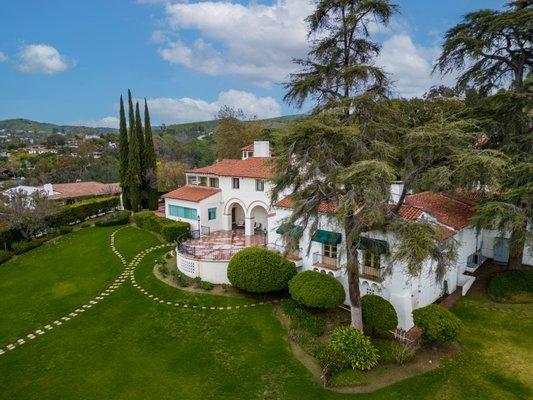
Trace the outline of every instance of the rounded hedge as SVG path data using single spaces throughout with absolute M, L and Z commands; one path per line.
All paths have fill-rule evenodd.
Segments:
M 496 275 L 492 278 L 489 284 L 488 289 L 489 294 L 497 300 L 516 302 L 531 302 L 533 299 L 533 270 L 511 270 Z
M 378 351 L 367 336 L 366 336 L 359 330 L 349 327 L 338 327 L 331 332 L 330 343 L 332 348 L 348 359 L 353 369 L 364 370 L 368 370 L 377 365 L 379 359 L 379 355 Z
M 227 276 L 231 284 L 235 287 L 242 290 L 253 293 L 262 293 L 285 290 L 287 289 L 289 280 L 296 274 L 296 267 L 294 263 L 286 259 L 279 254 L 264 248 L 258 247 L 248 247 L 235 254 L 230 260 L 227 271 Z
M 462 326 L 462 324 L 458 317 L 448 310 L 436 304 L 432 304 L 425 307 L 417 309 L 413 311 L 413 317 L 415 325 L 419 327 L 422 331 L 422 339 L 430 343 L 444 343 L 455 339 L 459 333 Z
M 327 274 L 314 271 L 306 271 L 296 275 L 289 283 L 289 291 L 293 299 L 299 303 L 308 307 L 325 308 L 327 309 L 336 307 L 343 303 L 345 298 L 345 292 L 341 283 L 335 278 Z
M 384 331 L 389 331 L 395 329 L 398 324 L 397 314 L 392 304 L 382 297 L 375 295 L 366 295 L 361 298 L 362 314 L 363 323 L 368 327 L 374 329 L 378 329 Z

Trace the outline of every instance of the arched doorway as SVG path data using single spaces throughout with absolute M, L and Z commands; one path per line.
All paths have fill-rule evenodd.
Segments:
M 238 203 L 233 203 L 230 207 L 229 217 L 231 222 L 231 225 L 230 225 L 232 229 L 244 229 L 246 221 L 244 208 Z
M 260 204 L 257 204 L 250 209 L 250 217 L 253 231 L 252 233 L 256 233 L 266 234 L 268 230 L 268 212 L 265 206 Z

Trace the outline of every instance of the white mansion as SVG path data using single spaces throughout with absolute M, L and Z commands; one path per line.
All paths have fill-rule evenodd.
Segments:
M 297 226 L 287 227 L 285 222 L 291 214 L 291 202 L 289 196 L 272 205 L 270 199 L 271 184 L 270 145 L 265 141 L 257 141 L 252 145 L 242 148 L 242 158 L 238 160 L 222 160 L 210 166 L 186 171 L 186 185 L 164 195 L 166 217 L 191 223 L 192 238 L 177 247 L 177 267 L 190 278 L 198 276 L 213 283 L 228 283 L 226 272 L 229 260 L 238 250 L 251 245 L 266 246 L 280 252 L 284 250 L 283 234 L 291 234 L 286 229 L 301 229 Z M 425 192 L 407 196 L 399 215 L 410 220 L 427 220 L 437 225 L 443 240 L 455 240 L 457 244 L 457 259 L 455 265 L 447 270 L 443 279 L 437 279 L 436 265 L 428 260 L 417 277 L 409 276 L 405 266 L 387 256 L 395 245 L 394 235 L 374 232 L 369 232 L 359 240 L 361 294 L 376 294 L 388 299 L 397 311 L 400 328 L 407 330 L 413 326 L 412 310 L 433 303 L 442 296 L 459 290 L 464 296 L 476 278 L 471 275 L 487 257 L 504 262 L 508 257 L 508 242 L 494 231 L 484 231 L 478 234 L 468 222 L 474 211 L 475 199 L 439 193 Z M 333 218 L 334 208 L 324 203 L 318 229 L 312 233 L 308 228 L 301 237 L 298 251 L 289 255 L 300 270 L 315 270 L 335 276 L 343 285 L 348 295 L 348 287 L 343 249 L 345 239 Z M 401 183 L 391 183 L 391 204 L 396 200 L 401 189 Z M 526 250 L 523 262 L 532 265 L 533 260 Z

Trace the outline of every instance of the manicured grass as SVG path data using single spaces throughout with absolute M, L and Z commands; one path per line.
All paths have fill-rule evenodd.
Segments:
M 109 245 L 111 232 L 117 228 L 86 228 L 76 232 L 60 237 L 14 259 L 0 265 L 0 346 L 72 310 L 85 302 L 112 281 L 120 272 L 122 268 L 116 257 L 111 251 Z
M 324 389 L 292 355 L 283 329 L 270 305 L 238 310 L 194 310 L 160 304 L 149 299 L 127 282 L 114 293 L 94 307 L 60 327 L 0 357 L 0 398 L 14 399 L 312 399 L 358 398 L 362 399 L 526 399 L 532 396 L 531 374 L 533 362 L 532 311 L 530 305 L 506 305 L 469 298 L 460 301 L 453 309 L 466 326 L 460 337 L 464 352 L 435 371 L 403 381 L 373 393 L 363 394 L 341 394 Z M 189 293 L 165 285 L 152 276 L 153 261 L 166 251 L 161 250 L 148 255 L 135 272 L 138 282 L 153 293 L 174 300 L 232 305 L 250 300 Z M 89 243 L 101 241 L 102 248 L 85 257 L 85 262 L 93 266 L 102 253 L 106 255 L 111 229 L 98 228 L 99 239 L 92 238 L 92 232 L 81 232 L 88 237 L 58 249 L 56 257 L 78 253 Z M 129 258 L 145 246 L 159 243 L 152 234 L 132 228 L 126 228 L 117 235 L 117 248 Z M 37 257 L 30 253 L 22 256 L 20 261 L 31 271 L 37 270 L 46 252 Z M 94 277 L 93 269 L 78 267 L 78 275 L 85 280 Z M 108 267 L 116 272 L 122 270 L 118 259 L 110 257 Z M 102 288 L 109 279 L 105 274 L 99 274 L 97 288 Z M 17 324 L 17 313 L 14 309 L 11 324 Z M 43 286 L 56 285 L 49 277 Z M 11 298 L 11 307 L 17 306 L 16 299 Z M 25 279 L 20 278 L 19 284 L 23 286 Z M 2 303 L 5 295 L 0 291 Z
M 115 237 L 115 246 L 128 262 L 132 260 L 135 255 L 147 248 L 163 243 L 157 236 L 150 232 L 131 226 L 125 226 L 118 231 Z

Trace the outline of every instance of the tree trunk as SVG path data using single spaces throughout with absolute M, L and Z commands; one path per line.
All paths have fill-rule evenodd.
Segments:
M 514 228 L 511 233 L 510 242 L 510 251 L 508 265 L 508 269 L 517 269 L 521 268 L 524 250 L 527 225 L 526 221 L 523 226 Z
M 349 292 L 351 317 L 351 326 L 362 331 L 363 330 L 362 313 L 360 297 L 359 276 L 359 268 L 357 254 L 357 250 L 354 243 L 349 239 L 351 237 L 348 232 L 352 232 L 350 218 L 348 216 L 345 221 L 346 252 L 347 261 L 346 268 L 347 268 Z

